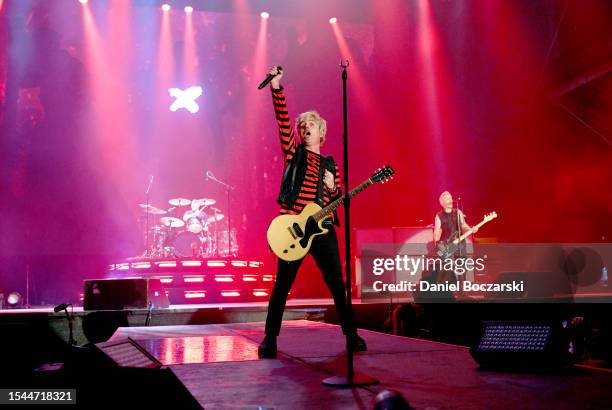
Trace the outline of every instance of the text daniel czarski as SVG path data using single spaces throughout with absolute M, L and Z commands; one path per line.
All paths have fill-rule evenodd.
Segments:
M 406 281 L 401 281 L 397 283 L 385 283 L 381 281 L 375 281 L 373 284 L 374 291 L 381 292 L 403 292 L 408 291 L 413 292 L 418 290 L 424 292 L 430 291 L 435 292 L 455 292 L 459 291 L 468 292 L 522 292 L 524 289 L 524 281 L 513 281 L 509 283 L 473 283 L 469 281 L 465 281 L 460 283 L 430 283 L 426 281 L 419 281 L 417 290 L 417 284 Z

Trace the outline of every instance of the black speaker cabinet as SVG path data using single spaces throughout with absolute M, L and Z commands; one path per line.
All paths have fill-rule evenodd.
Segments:
M 169 301 L 164 289 L 159 279 L 143 278 L 128 278 L 124 279 L 106 279 L 84 280 L 84 299 L 83 306 L 84 310 L 112 310 L 135 309 L 148 309 L 150 302 L 153 308 L 165 308 L 169 307 Z

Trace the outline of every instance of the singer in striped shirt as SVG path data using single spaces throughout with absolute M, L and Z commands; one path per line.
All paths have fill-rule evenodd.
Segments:
M 319 183 L 319 174 L 321 170 L 321 159 L 320 146 L 325 142 L 326 122 L 316 111 L 310 111 L 300 115 L 297 120 L 297 127 L 303 142 L 306 158 L 306 172 L 297 196 L 292 203 L 281 202 L 280 214 L 299 214 L 308 203 L 317 202 L 317 190 Z M 282 88 L 276 89 L 272 88 L 273 103 L 279 132 L 281 147 L 284 157 L 285 167 L 295 157 L 297 146 L 294 130 L 292 126 L 287 108 L 286 99 Z M 338 169 L 336 166 L 333 172 L 327 169 L 323 169 L 323 184 L 321 207 L 324 207 L 341 196 L 339 187 L 340 179 Z M 321 141 L 317 144 L 311 143 L 316 140 Z
M 295 132 L 292 126 L 283 89 L 279 82 L 284 72 L 275 66 L 268 73 L 275 76 L 270 83 L 275 114 L 280 136 L 281 148 L 284 155 L 284 169 L 280 193 L 278 199 L 281 214 L 299 214 L 308 203 L 314 202 L 323 207 L 341 196 L 338 171 L 333 158 L 322 156 L 320 150 L 321 146 L 324 142 L 327 129 L 325 120 L 315 111 L 309 111 L 299 115 L 296 121 L 296 128 L 300 138 L 300 145 L 296 141 Z M 342 275 L 337 237 L 332 222 L 338 223 L 335 217 L 324 222 L 325 227 L 330 231 L 326 234 L 316 236 L 309 251 L 323 275 L 324 280 L 332 295 L 340 324 L 349 344 L 354 351 L 368 350 L 365 341 L 358 335 L 353 319 L 347 308 L 345 286 Z M 271 358 L 276 357 L 277 351 L 276 339 L 280 331 L 283 313 L 285 308 L 287 296 L 294 282 L 302 260 L 288 262 L 279 258 L 276 280 L 270 298 L 265 330 L 266 335 L 258 350 L 260 357 Z

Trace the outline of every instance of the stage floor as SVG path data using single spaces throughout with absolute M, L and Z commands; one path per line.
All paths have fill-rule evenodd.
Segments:
M 612 373 L 578 367 L 547 374 L 528 374 L 479 370 L 466 347 L 452 345 L 361 330 L 360 334 L 368 342 L 368 351 L 355 353 L 355 370 L 380 379 L 380 385 L 365 388 L 337 389 L 323 386 L 320 381 L 332 375 L 344 375 L 346 370 L 345 341 L 339 326 L 303 320 L 285 321 L 278 341 L 279 355 L 277 359 L 257 359 L 256 349 L 263 336 L 263 323 L 246 323 L 118 328 L 109 342 L 129 337 L 137 341 L 159 360 L 170 368 L 205 409 L 244 408 L 307 409 L 371 409 L 377 393 L 385 389 L 399 390 L 413 407 L 435 409 L 475 409 L 508 408 L 534 409 L 551 408 L 560 409 L 609 408 L 612 401 Z

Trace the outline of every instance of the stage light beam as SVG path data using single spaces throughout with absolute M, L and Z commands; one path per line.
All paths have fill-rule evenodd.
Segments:
M 165 3 L 161 6 L 161 9 L 164 11 L 169 11 L 171 7 L 170 6 L 169 4 Z
M 188 13 L 192 13 L 193 11 L 194 10 L 192 6 L 186 6 L 184 9 L 185 12 Z
M 333 17 L 329 19 L 329 23 L 332 24 L 336 24 L 338 20 L 336 17 Z
M 261 18 L 266 19 L 267 19 L 271 16 L 270 15 L 269 13 L 264 11 L 260 13 Z

